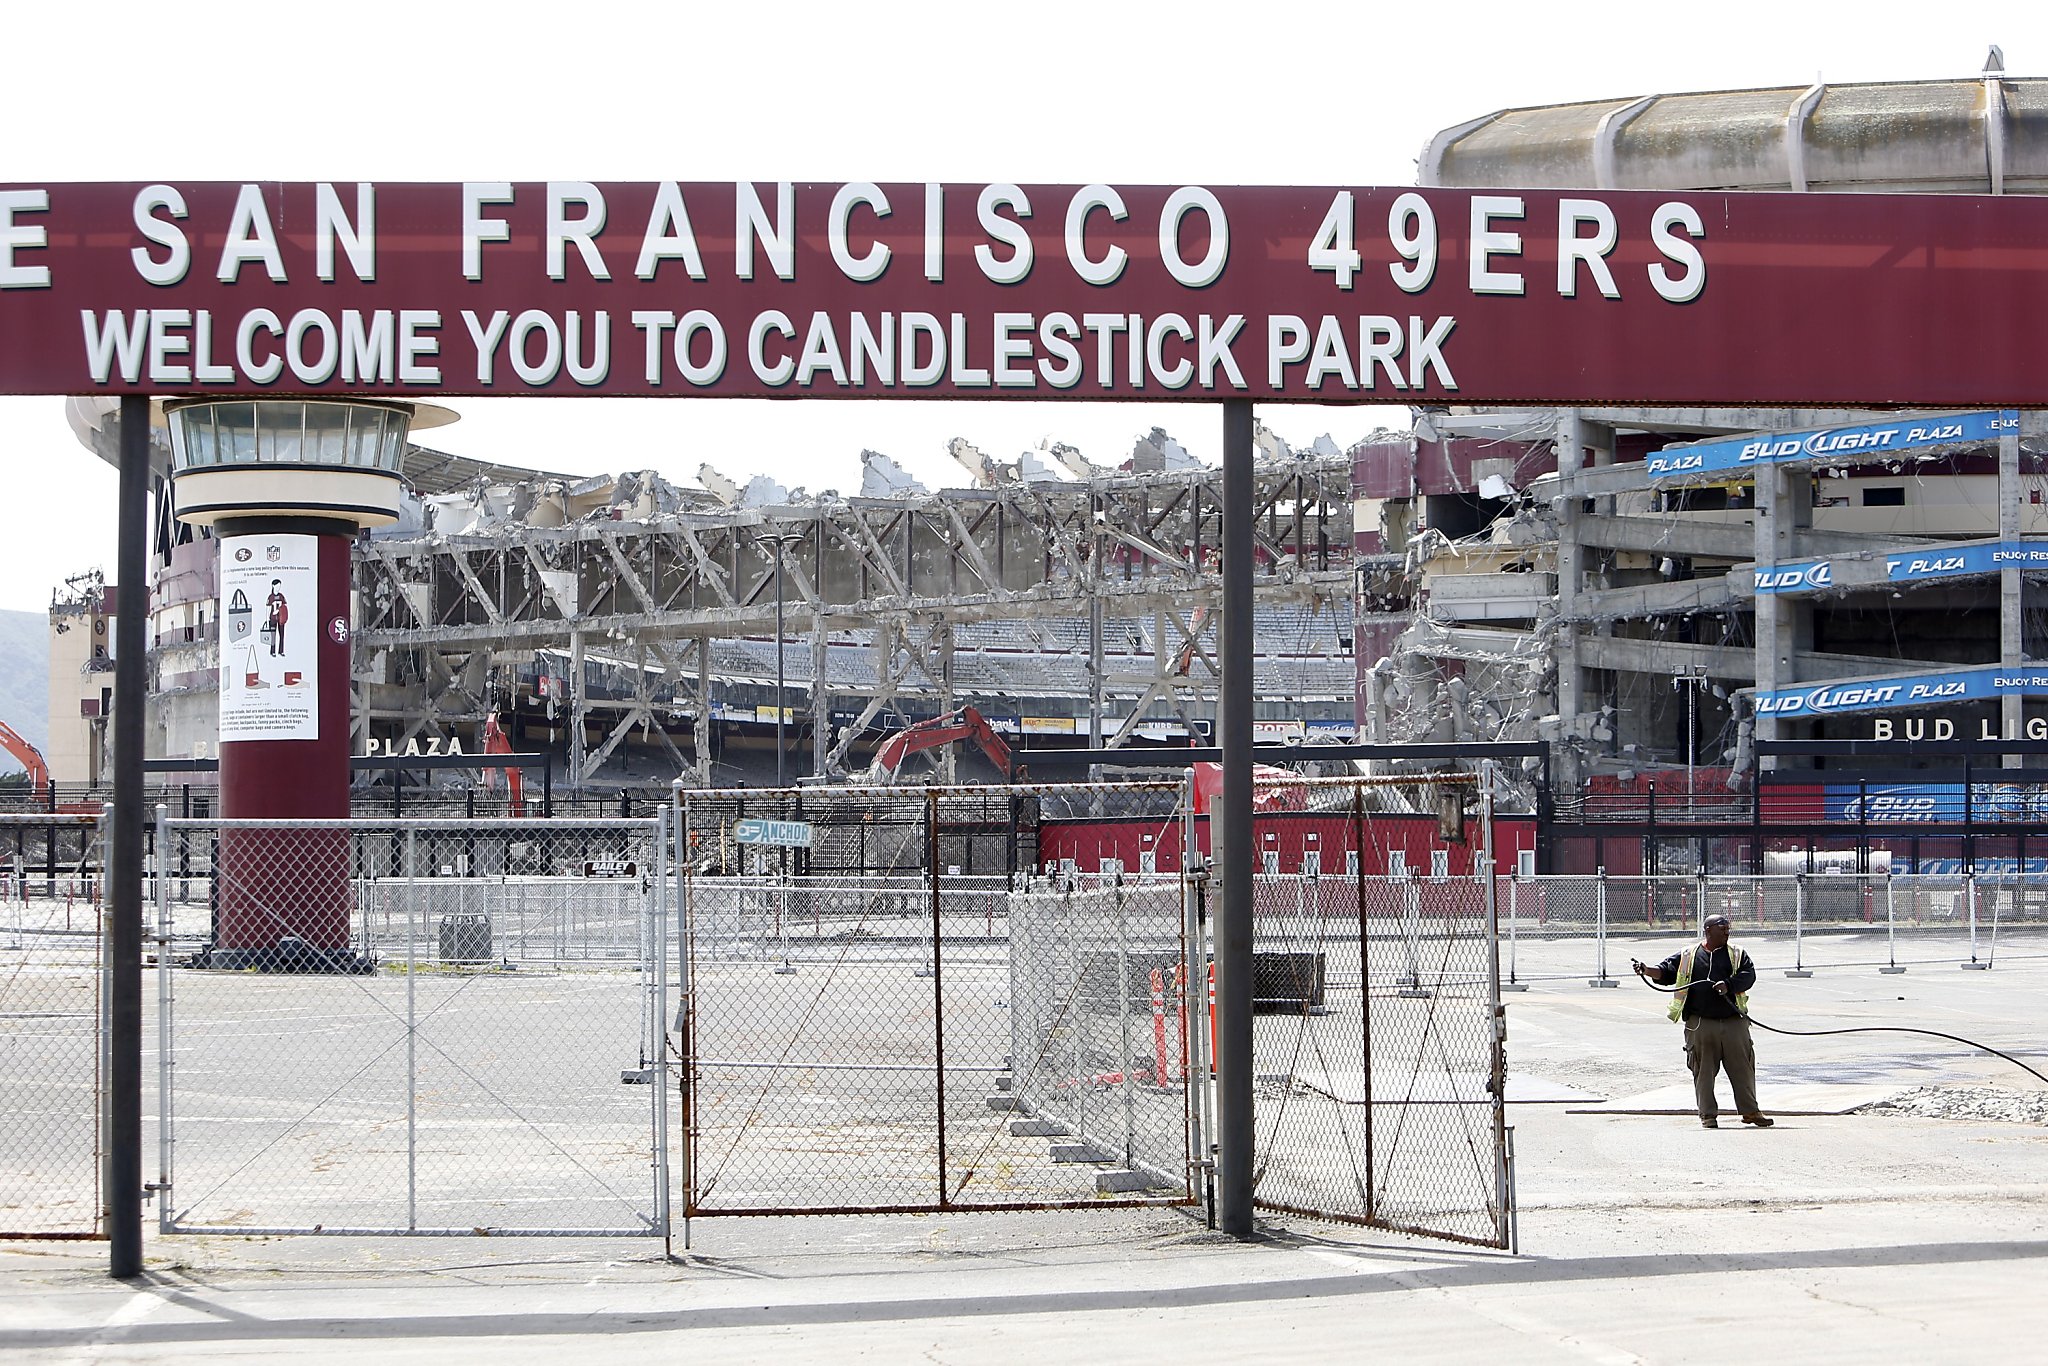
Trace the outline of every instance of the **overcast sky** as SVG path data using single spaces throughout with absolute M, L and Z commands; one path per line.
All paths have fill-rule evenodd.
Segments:
M 1650 93 L 1976 75 L 1996 42 L 2013 76 L 2048 74 L 2039 3 L 1688 4 L 1288 3 L 783 4 L 767 6 L 384 3 L 308 6 L 213 2 L 187 9 L 121 4 L 17 6 L 4 22 L 9 74 L 0 88 L 0 182 L 237 180 L 944 181 L 961 183 L 1371 185 L 1412 184 L 1418 151 L 1436 131 L 1505 107 Z M 573 472 L 651 468 L 687 484 L 704 461 L 739 479 L 767 471 L 788 485 L 856 492 L 862 448 L 888 452 L 931 488 L 965 484 L 944 443 L 958 435 L 1005 460 L 1051 436 L 1112 464 L 1155 424 L 1207 461 L 1219 457 L 1218 415 L 1201 405 L 512 399 L 455 401 L 464 419 L 427 439 L 462 455 Z M 0 529 L 0 608 L 42 609 L 65 575 L 113 562 L 114 473 L 74 443 L 57 400 L 0 398 L 0 452 L 11 477 Z M 1326 432 L 1344 445 L 1405 416 L 1400 410 L 1262 407 L 1262 420 L 1298 446 Z

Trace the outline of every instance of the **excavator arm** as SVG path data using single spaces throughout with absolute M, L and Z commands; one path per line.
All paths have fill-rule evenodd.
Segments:
M 868 781 L 885 784 L 894 782 L 904 760 L 914 753 L 971 738 L 998 771 L 1006 777 L 1011 773 L 1011 749 L 975 708 L 968 706 L 949 714 L 907 727 L 891 736 L 878 747 L 874 760 L 864 776 Z
M 0 722 L 0 745 L 27 770 L 33 791 L 39 795 L 49 790 L 50 774 L 46 761 L 38 749 L 4 722 Z

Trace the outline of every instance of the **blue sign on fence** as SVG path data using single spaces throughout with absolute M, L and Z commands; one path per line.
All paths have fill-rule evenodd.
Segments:
M 759 818 L 741 818 L 733 826 L 733 838 L 737 843 L 787 847 L 809 848 L 812 843 L 813 826 L 807 822 L 763 819 Z

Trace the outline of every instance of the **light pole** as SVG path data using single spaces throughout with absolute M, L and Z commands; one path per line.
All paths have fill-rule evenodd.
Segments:
M 1687 814 L 1689 819 L 1694 813 L 1694 788 L 1696 709 L 1698 696 L 1708 685 L 1707 667 L 1702 664 L 1694 664 L 1673 677 L 1673 688 L 1684 690 L 1686 702 L 1685 739 L 1687 783 Z
M 784 531 L 769 534 L 761 538 L 773 547 L 775 562 L 776 658 L 775 726 L 776 740 L 776 784 L 778 788 L 785 786 L 784 766 L 785 754 L 784 635 L 784 558 L 788 549 L 808 539 L 804 532 Z

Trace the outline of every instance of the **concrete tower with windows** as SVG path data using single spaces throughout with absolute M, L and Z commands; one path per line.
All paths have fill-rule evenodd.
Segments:
M 178 520 L 209 528 L 218 547 L 219 785 L 222 828 L 213 960 L 216 965 L 337 966 L 349 952 L 348 838 L 342 829 L 237 826 L 242 821 L 339 821 L 350 814 L 351 549 L 361 529 L 393 523 L 399 510 L 401 463 L 410 430 L 454 419 L 445 409 L 395 402 L 209 398 L 165 403 L 172 456 L 172 496 Z

